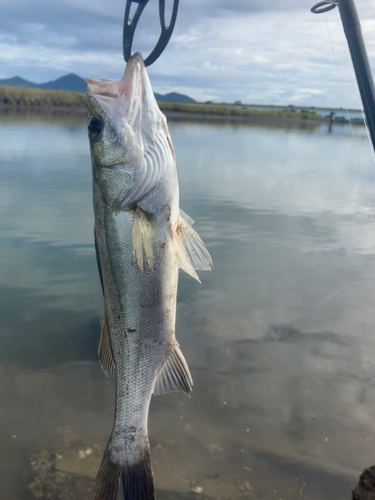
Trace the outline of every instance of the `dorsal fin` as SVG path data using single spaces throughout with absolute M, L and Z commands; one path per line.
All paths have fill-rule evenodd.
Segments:
M 106 313 L 104 312 L 103 316 L 101 332 L 101 336 L 99 344 L 98 352 L 99 360 L 101 366 L 104 372 L 108 378 L 114 378 L 115 364 L 109 336 L 108 326 L 106 317 Z
M 153 393 L 155 396 L 177 391 L 187 394 L 189 397 L 192 390 L 193 382 L 188 366 L 177 342 L 172 348 L 167 357 L 166 362 L 156 378 Z
M 102 289 L 103 295 L 104 293 L 103 278 L 102 273 L 100 257 L 99 249 L 97 241 L 96 231 L 94 229 L 94 235 L 95 249 L 97 265 L 100 279 Z

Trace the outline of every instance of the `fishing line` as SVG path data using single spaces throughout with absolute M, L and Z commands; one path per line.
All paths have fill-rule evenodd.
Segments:
M 337 59 L 332 38 L 327 17 L 326 12 L 324 12 L 326 23 L 335 64 L 340 85 L 342 95 L 344 100 L 344 104 L 348 121 L 350 126 L 351 133 L 354 144 L 357 160 L 358 165 L 361 173 L 361 178 L 368 205 L 373 226 L 375 233 L 375 222 L 373 213 L 372 208 L 368 194 L 364 177 L 362 166 L 358 152 L 357 143 L 355 138 L 352 124 L 349 113 L 345 95 L 344 91 L 341 77 L 338 66 Z M 364 116 L 363 107 L 360 99 L 360 107 L 364 121 L 365 126 L 367 133 L 368 140 L 370 141 L 369 133 L 366 121 Z M 359 95 L 357 85 L 355 84 L 358 99 Z M 375 163 L 374 150 L 373 153 L 373 159 Z M 352 66 L 351 61 L 349 66 Z M 354 72 L 353 67 L 351 72 Z

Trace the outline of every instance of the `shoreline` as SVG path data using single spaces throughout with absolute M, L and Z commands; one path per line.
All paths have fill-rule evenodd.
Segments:
M 183 112 L 164 110 L 161 108 L 162 111 L 168 119 L 175 121 L 189 121 L 222 122 L 250 122 L 257 123 L 261 122 L 274 123 L 287 123 L 314 124 L 319 125 L 325 121 L 322 119 L 306 119 L 296 116 L 297 118 L 268 116 L 233 115 L 227 114 L 229 115 L 212 114 L 189 112 Z
M 207 113 L 183 110 L 179 111 L 164 108 L 163 104 L 159 103 L 160 110 L 164 113 L 168 120 L 175 121 L 188 121 L 222 123 L 228 122 L 235 123 L 262 123 L 312 125 L 330 124 L 328 120 L 321 117 L 313 118 L 300 116 L 296 113 L 296 117 L 287 117 L 263 114 L 234 114 Z M 49 114 L 53 113 L 85 115 L 87 114 L 87 110 L 86 106 L 66 106 L 44 105 L 20 105 L 6 104 L 0 101 L 0 115 L 2 111 L 20 113 L 30 112 L 40 114 Z M 334 120 L 333 124 L 349 124 L 350 121 Z M 363 121 L 352 120 L 352 125 L 363 125 Z M 170 106 L 171 102 L 166 104 Z
M 250 109 L 245 106 L 224 104 L 206 103 L 187 103 L 158 101 L 159 109 L 172 121 L 193 121 L 217 123 L 242 123 L 287 124 L 315 126 L 327 123 L 347 124 L 349 121 L 339 118 L 332 122 L 324 116 L 320 115 L 316 111 L 301 109 L 297 111 L 291 105 L 282 110 L 272 110 Z M 86 95 L 84 93 L 60 90 L 52 90 L 36 89 L 24 87 L 0 86 L 0 113 L 21 112 L 45 113 L 80 114 L 87 113 Z M 353 119 L 352 124 L 363 124 L 362 120 Z
M 193 121 L 216 122 L 250 122 L 257 123 L 261 122 L 270 123 L 294 123 L 314 125 L 318 125 L 324 122 L 324 119 L 308 119 L 297 116 L 295 117 L 280 117 L 261 115 L 239 115 L 226 114 L 204 113 L 185 111 L 176 111 L 165 109 L 161 106 L 161 110 L 169 120 L 176 121 Z M 75 106 L 55 106 L 19 105 L 17 106 L 0 103 L 0 115 L 2 111 L 11 112 L 20 112 L 47 113 L 78 114 L 82 115 L 87 114 L 87 108 Z

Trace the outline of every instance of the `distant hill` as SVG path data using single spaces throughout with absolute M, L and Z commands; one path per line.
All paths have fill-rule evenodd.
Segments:
M 86 93 L 87 84 L 84 79 L 72 73 L 68 74 L 55 80 L 40 84 L 36 84 L 17 76 L 9 79 L 0 79 L 0 86 L 9 86 L 33 88 L 38 89 L 59 90 L 63 90 Z M 196 103 L 195 100 L 185 95 L 173 92 L 164 95 L 155 93 L 155 98 L 159 101 L 168 102 L 191 103 Z
M 36 84 L 17 76 L 12 78 L 6 79 L 0 79 L 0 86 L 11 86 L 33 88 L 39 89 L 58 90 L 63 90 L 79 92 L 86 92 L 87 85 L 84 80 L 84 79 L 72 73 L 55 80 L 40 84 Z
M 0 79 L 0 85 L 11 86 L 21 87 L 34 88 L 38 88 L 38 85 L 28 81 L 20 77 L 17 76 L 12 78 L 6 79 Z
M 154 94 L 156 99 L 156 100 L 166 102 L 173 102 L 192 103 L 196 103 L 196 101 L 188 96 L 174 92 L 169 93 L 164 95 L 156 93 Z
M 79 92 L 86 92 L 87 85 L 84 79 L 72 73 L 61 77 L 56 80 L 41 84 L 36 87 L 42 89 L 57 90 L 65 90 Z

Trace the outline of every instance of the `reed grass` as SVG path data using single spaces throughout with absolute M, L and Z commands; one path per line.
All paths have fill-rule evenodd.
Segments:
M 85 108 L 86 104 L 86 97 L 83 93 L 58 90 L 48 90 L 19 87 L 7 86 L 0 86 L 0 104 L 7 106 L 18 107 L 68 108 Z
M 0 86 L 0 105 L 11 107 L 18 107 L 41 108 L 52 109 L 56 108 L 73 109 L 85 109 L 86 105 L 86 95 L 83 93 L 58 90 L 49 90 L 7 86 Z M 158 103 L 161 110 L 167 112 L 175 112 L 183 114 L 195 114 L 208 116 L 238 117 L 260 117 L 280 119 L 311 120 L 322 120 L 321 116 L 314 112 L 302 111 L 297 113 L 295 110 L 273 111 L 247 109 L 241 106 L 234 106 L 219 104 L 204 104 L 178 103 L 159 101 Z
M 200 104 L 159 102 L 160 109 L 163 111 L 171 111 L 185 113 L 194 113 L 204 115 L 217 115 L 231 117 L 231 116 L 246 117 L 264 117 L 282 119 L 280 118 L 311 120 L 322 120 L 321 116 L 314 112 L 309 112 L 305 111 L 301 112 L 291 111 L 287 110 L 283 111 L 275 111 L 247 109 L 241 106 L 235 106 L 216 104 Z

